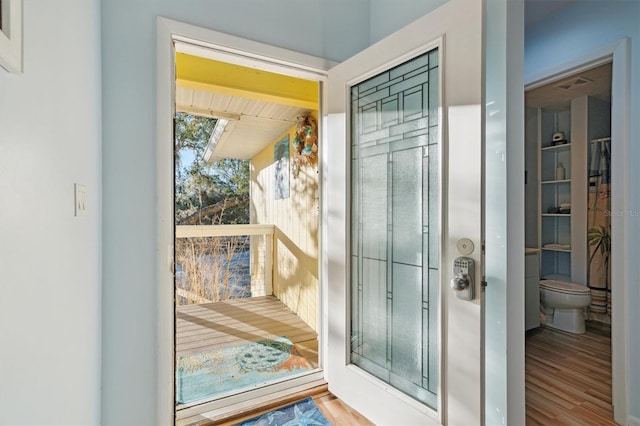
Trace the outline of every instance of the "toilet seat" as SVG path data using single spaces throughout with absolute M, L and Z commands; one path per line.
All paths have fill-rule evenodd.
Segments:
M 564 281 L 550 280 L 541 280 L 539 283 L 540 287 L 548 290 L 553 291 L 560 293 L 567 294 L 572 294 L 581 295 L 586 294 L 590 295 L 590 289 L 586 286 Z

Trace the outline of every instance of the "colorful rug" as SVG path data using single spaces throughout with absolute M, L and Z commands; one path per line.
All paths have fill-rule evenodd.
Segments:
M 178 404 L 182 404 L 210 398 L 222 394 L 266 384 L 270 381 L 313 369 L 312 364 L 301 355 L 295 345 L 286 336 L 273 340 L 269 340 L 178 357 L 176 372 L 176 400 Z
M 237 424 L 240 426 L 283 426 L 312 425 L 331 426 L 331 424 L 320 411 L 311 398 L 308 398 L 278 409 L 253 418 Z

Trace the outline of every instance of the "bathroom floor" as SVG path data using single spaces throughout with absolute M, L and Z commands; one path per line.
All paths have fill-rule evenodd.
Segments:
M 609 325 L 591 321 L 586 321 L 587 332 L 581 336 L 542 326 L 526 333 L 526 425 L 532 425 L 616 425 L 613 418 L 611 387 L 611 334 Z

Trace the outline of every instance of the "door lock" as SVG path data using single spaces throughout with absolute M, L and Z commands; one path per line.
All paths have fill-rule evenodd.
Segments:
M 460 299 L 465 300 L 473 300 L 475 287 L 474 282 L 474 259 L 467 257 L 459 257 L 455 259 L 453 270 L 454 277 L 450 282 L 450 287 L 454 290 L 454 294 Z

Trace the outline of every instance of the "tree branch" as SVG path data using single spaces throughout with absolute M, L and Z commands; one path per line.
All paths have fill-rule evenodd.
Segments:
M 201 223 L 203 218 L 212 216 L 215 214 L 230 208 L 237 207 L 243 207 L 249 204 L 249 199 L 243 198 L 244 199 L 237 198 L 233 199 L 227 200 L 206 207 L 180 220 L 177 224 L 180 225 L 195 225 Z

